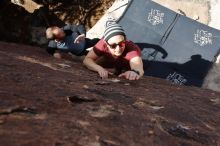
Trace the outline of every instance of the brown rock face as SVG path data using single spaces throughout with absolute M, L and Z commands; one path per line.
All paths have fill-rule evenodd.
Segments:
M 27 145 L 40 146 L 143 146 L 220 146 L 220 93 L 193 87 L 176 86 L 172 85 L 165 81 L 157 78 L 145 77 L 138 81 L 134 82 L 129 81 L 113 76 L 106 80 L 101 80 L 96 73 L 91 72 L 86 69 L 79 60 L 75 59 L 69 60 L 57 60 L 51 57 L 41 48 L 36 48 L 29 46 L 5 43 L 1 42 L 0 47 L 0 146 L 23 146 Z

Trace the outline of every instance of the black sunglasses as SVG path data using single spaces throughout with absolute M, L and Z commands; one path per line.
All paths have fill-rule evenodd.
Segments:
M 116 49 L 117 46 L 121 47 L 119 48 L 125 47 L 125 43 L 126 45 L 125 40 L 124 40 L 120 42 L 116 44 L 117 43 L 111 44 L 110 45 L 107 41 L 107 43 L 110 47 L 112 49 Z

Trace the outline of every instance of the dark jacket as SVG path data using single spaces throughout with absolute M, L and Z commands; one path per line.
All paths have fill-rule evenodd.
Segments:
M 86 31 L 83 25 L 67 25 L 61 28 L 62 29 L 63 29 L 66 35 L 65 36 L 64 40 L 61 42 L 55 42 L 55 40 L 50 40 L 48 44 L 47 51 L 48 53 L 52 55 L 54 54 L 56 50 L 60 50 L 62 52 L 70 52 L 76 55 L 81 55 L 81 53 L 85 51 L 86 47 L 86 40 L 79 42 L 81 43 L 75 44 L 74 45 L 74 41 L 79 35 L 84 34 L 86 35 Z

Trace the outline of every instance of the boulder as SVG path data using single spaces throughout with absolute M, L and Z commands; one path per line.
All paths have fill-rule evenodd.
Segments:
M 81 61 L 75 57 L 68 60 L 58 60 L 48 55 L 43 48 L 0 42 L 0 95 L 1 99 L 0 106 L 0 144 L 6 146 L 17 146 L 24 145 L 43 146 L 47 145 L 60 146 L 72 145 L 77 146 L 172 146 L 220 146 L 220 93 L 205 89 L 173 85 L 166 81 L 157 78 L 145 77 L 137 81 L 130 81 L 110 75 L 109 79 L 101 80 L 97 74 L 88 70 L 83 66 Z

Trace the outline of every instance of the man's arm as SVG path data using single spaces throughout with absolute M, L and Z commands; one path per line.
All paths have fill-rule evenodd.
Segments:
M 99 65 L 95 62 L 98 58 L 99 56 L 98 57 L 92 49 L 86 56 L 83 62 L 85 66 L 89 69 L 93 71 L 98 72 L 101 78 L 108 78 L 108 75 L 111 74 L 113 73 L 111 73 L 105 69 L 101 66 Z
M 69 30 L 71 30 L 73 32 L 77 32 L 79 35 L 84 34 L 86 37 L 86 30 L 84 26 L 82 25 L 67 25 L 63 27 L 63 29 L 64 31 Z
M 53 55 L 57 49 L 56 42 L 54 40 L 50 40 L 46 49 L 46 50 L 49 54 Z
M 84 26 L 82 25 L 78 25 L 77 27 L 76 25 L 77 32 L 79 35 L 74 41 L 74 43 L 81 43 L 79 42 L 85 40 L 86 35 L 86 31 Z
M 84 26 L 83 25 L 79 25 L 77 26 L 77 30 L 81 36 L 81 34 L 84 34 L 86 38 L 86 30 Z
M 137 56 L 137 57 L 132 58 L 129 63 L 130 63 L 130 66 L 131 70 L 138 71 L 139 72 L 139 76 L 142 77 L 144 75 L 143 64 L 141 57 Z
M 70 30 L 74 32 L 77 32 L 77 25 L 64 25 L 66 26 L 62 27 L 64 31 Z
M 137 56 L 137 57 L 132 58 L 129 63 L 130 65 L 131 70 L 129 71 L 127 71 L 119 75 L 119 77 L 125 77 L 126 79 L 133 80 L 137 80 L 139 79 L 144 75 L 143 64 L 141 57 Z
M 46 49 L 47 53 L 50 53 L 48 54 L 53 55 L 55 52 L 56 48 L 48 47 Z

